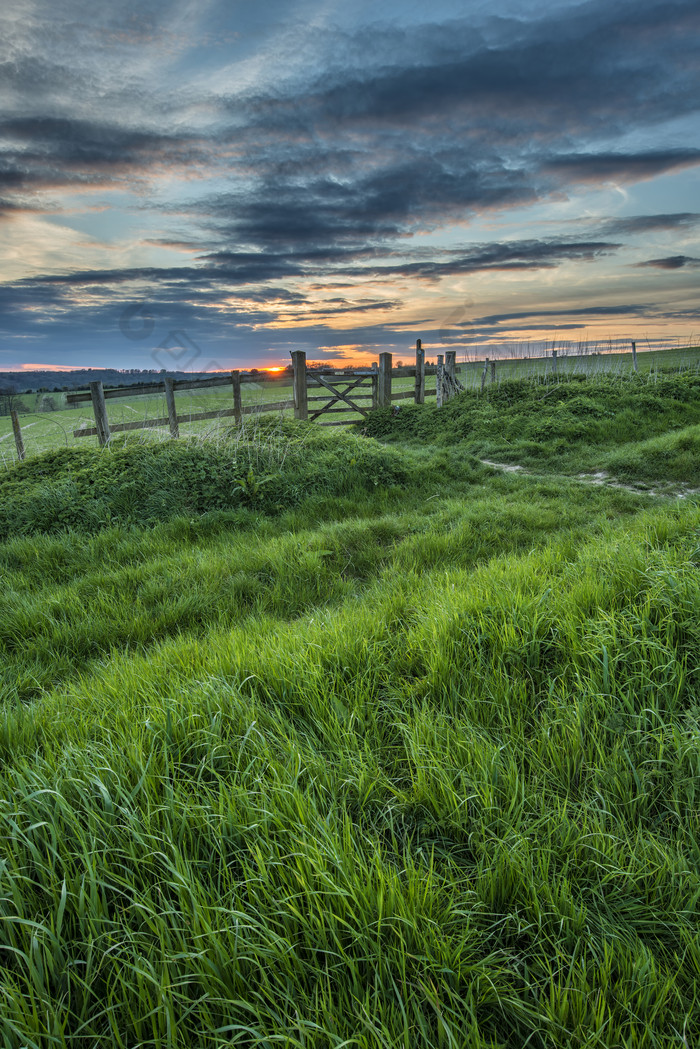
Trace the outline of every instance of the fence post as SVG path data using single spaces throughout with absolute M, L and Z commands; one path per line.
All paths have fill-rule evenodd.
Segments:
M 636 346 L 636 342 L 632 340 L 631 346 L 632 344 L 633 367 L 634 371 L 638 373 L 638 367 Z
M 95 421 L 99 445 L 102 447 L 108 443 L 110 438 L 110 432 L 102 382 L 98 380 L 89 383 Z
M 25 459 L 25 450 L 17 411 L 11 408 L 10 416 L 11 414 L 12 425 L 18 458 L 20 461 Z
M 179 427 L 175 404 L 174 387 L 174 379 L 167 377 L 164 380 L 165 395 L 169 424 L 171 438 L 175 439 L 179 437 Z
M 380 407 L 391 407 L 391 398 L 392 380 L 391 376 L 392 364 L 392 355 L 389 351 L 379 354 L 378 391 L 378 399 Z
M 496 378 L 496 361 L 490 361 L 491 378 L 491 382 L 495 384 Z
M 436 392 L 437 396 L 436 400 L 438 408 L 442 407 L 443 401 L 444 364 L 444 360 L 443 355 L 437 355 Z
M 308 398 L 306 368 L 306 355 L 305 351 L 291 351 L 293 370 L 294 412 L 295 419 L 302 420 L 308 420 Z
M 489 366 L 489 359 L 487 356 L 484 361 L 484 367 L 481 380 L 481 392 L 483 392 L 485 387 Z
M 445 371 L 448 381 L 446 393 L 447 398 L 453 397 L 457 391 L 456 380 L 456 351 L 451 350 L 445 352 Z
M 377 362 L 372 362 L 372 374 L 371 378 L 372 382 L 372 410 L 379 408 L 378 374 L 378 366 Z
M 240 370 L 233 370 L 231 373 L 233 393 L 234 420 L 237 426 L 241 424 L 242 416 L 242 406 L 241 389 Z
M 425 352 L 422 347 L 422 342 L 419 338 L 416 342 L 416 365 L 415 388 L 415 394 L 414 399 L 416 404 L 424 404 L 425 400 Z

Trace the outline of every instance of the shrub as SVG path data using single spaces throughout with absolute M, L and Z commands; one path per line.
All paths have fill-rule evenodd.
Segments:
M 290 508 L 311 494 L 343 495 L 406 483 L 407 473 L 401 453 L 351 434 L 332 434 L 309 425 L 286 423 L 263 423 L 245 437 L 235 430 L 217 442 L 194 439 L 153 443 L 116 441 L 105 449 L 65 449 L 30 459 L 11 467 L 0 479 L 0 537 L 36 531 L 51 532 L 69 527 L 90 532 L 112 522 L 151 523 L 248 505 L 267 514 Z

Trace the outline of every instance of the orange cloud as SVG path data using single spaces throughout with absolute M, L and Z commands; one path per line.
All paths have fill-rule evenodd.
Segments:
M 85 370 L 85 365 L 64 365 L 33 363 L 23 363 L 18 366 L 17 370 L 26 371 L 45 371 L 68 372 L 81 370 Z M 100 369 L 93 369 L 97 371 Z

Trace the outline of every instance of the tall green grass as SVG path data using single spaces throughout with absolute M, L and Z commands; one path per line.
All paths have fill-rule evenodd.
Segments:
M 457 398 L 440 415 L 448 432 L 390 449 L 366 438 L 275 424 L 258 444 L 235 437 L 215 443 L 124 444 L 27 461 L 3 477 L 0 624 L 0 1034 L 7 1049 L 287 1047 L 353 1049 L 433 1047 L 619 1047 L 647 1049 L 695 1045 L 700 1039 L 700 512 L 697 501 L 590 486 L 557 477 L 503 476 L 476 462 Z M 684 481 L 696 394 L 681 385 L 648 408 L 627 444 L 577 445 L 579 459 L 618 455 L 617 472 L 640 481 L 657 454 Z M 536 415 L 535 388 L 488 401 L 504 433 Z M 69 485 L 73 516 L 58 521 L 45 508 Z M 387 421 L 410 429 L 403 411 Z M 608 392 L 587 393 L 600 408 Z M 109 512 L 89 513 L 100 498 Z
M 464 500 L 464 478 L 443 481 L 440 495 L 427 498 L 398 489 L 390 506 L 384 493 L 367 493 L 365 499 L 309 499 L 303 507 L 271 516 L 250 508 L 168 520 L 145 530 L 135 525 L 111 525 L 92 535 L 80 530 L 19 535 L 0 546 L 0 564 L 5 596 L 0 608 L 0 696 L 29 699 L 119 650 L 144 650 L 161 639 L 235 624 L 249 616 L 272 615 L 286 619 L 352 598 L 388 570 L 409 572 L 437 567 L 474 565 L 500 553 L 528 550 L 564 534 L 569 545 L 601 529 L 609 518 L 636 512 L 646 500 L 628 494 L 590 489 L 574 500 L 569 489 L 549 483 L 494 477 L 483 469 L 481 485 L 471 485 L 471 498 Z
M 566 561 L 557 548 L 476 567 L 384 576 L 364 597 L 287 622 L 269 617 L 199 638 L 167 640 L 143 656 L 122 656 L 26 708 L 7 712 L 0 736 L 4 833 L 2 1029 L 7 1045 L 354 1045 L 660 1045 L 691 1044 L 698 1038 L 698 735 L 698 509 L 690 507 L 645 517 L 630 529 L 613 529 Z
M 313 494 L 352 495 L 405 483 L 407 475 L 401 454 L 352 435 L 330 434 L 311 425 L 301 426 L 274 420 L 263 420 L 252 432 L 230 428 L 225 436 L 211 442 L 196 439 L 145 444 L 137 440 L 117 440 L 103 451 L 91 448 L 63 449 L 17 463 L 0 476 L 0 538 L 19 533 L 59 531 L 68 528 L 94 532 L 115 523 L 155 523 L 181 516 L 198 516 L 208 512 L 250 509 L 277 514 Z
M 659 438 L 674 439 L 665 435 L 700 424 L 700 376 L 695 371 L 659 378 L 641 375 L 617 376 L 562 375 L 555 381 L 514 380 L 487 387 L 484 392 L 466 392 L 447 402 L 443 407 L 403 405 L 398 409 L 383 409 L 373 412 L 364 428 L 369 435 L 382 440 L 454 446 L 460 444 L 469 454 L 554 472 L 605 469 L 631 443 Z M 677 459 L 673 479 L 696 482 L 697 464 L 691 449 L 680 475 L 681 459 Z M 664 457 L 649 456 L 642 474 L 643 479 L 665 480 Z
M 700 426 L 694 425 L 639 442 L 630 442 L 618 451 L 610 454 L 605 463 L 607 469 L 624 480 L 639 481 L 656 481 L 683 482 L 695 486 L 700 485 Z

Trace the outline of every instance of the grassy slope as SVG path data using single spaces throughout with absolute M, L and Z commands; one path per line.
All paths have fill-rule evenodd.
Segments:
M 669 1046 L 695 1043 L 700 1036 L 696 985 L 700 975 L 698 775 L 700 768 L 700 510 L 696 504 L 545 478 L 501 476 L 475 463 L 470 442 L 448 448 L 387 449 L 366 440 L 289 426 L 252 445 L 123 447 L 24 463 L 4 480 L 0 641 L 3 651 L 0 818 L 6 851 L 0 878 L 0 1030 L 7 1046 L 523 1046 Z M 636 436 L 663 444 L 682 403 L 695 412 L 697 395 L 676 394 Z M 71 521 L 55 521 L 45 508 L 69 486 L 73 499 Z M 570 462 L 608 454 L 579 440 Z M 512 398 L 501 410 L 501 430 L 511 424 Z M 690 480 L 691 459 L 677 480 Z
M 676 376 L 663 376 L 652 381 L 649 377 L 566 376 L 554 383 L 505 382 L 480 393 L 468 392 L 448 402 L 442 409 L 409 405 L 373 413 L 365 427 L 367 434 L 386 440 L 463 447 L 469 454 L 551 472 L 568 472 L 619 469 L 627 479 L 683 481 L 700 484 L 700 458 L 696 455 L 700 418 L 700 375 L 688 373 Z

